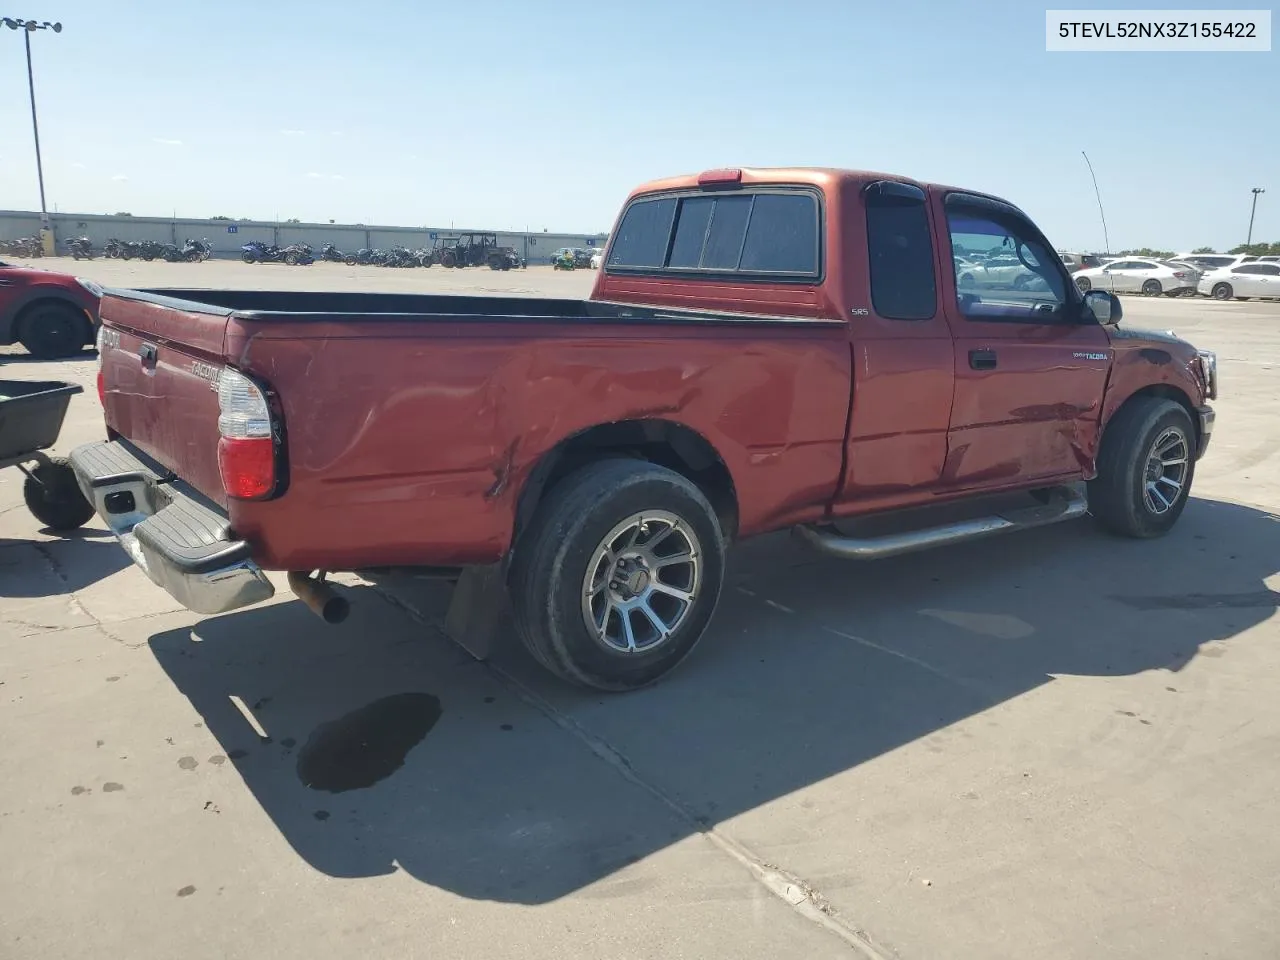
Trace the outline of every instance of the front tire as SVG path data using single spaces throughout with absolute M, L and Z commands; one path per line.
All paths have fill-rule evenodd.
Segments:
M 1148 279 L 1143 283 L 1142 290 L 1143 294 L 1149 296 L 1159 296 L 1163 291 L 1160 281 L 1153 279 Z
M 244 252 L 241 257 L 242 261 L 247 264 L 252 264 L 256 262 L 256 258 L 254 254 L 248 252 Z
M 65 531 L 78 528 L 91 519 L 95 512 L 93 505 L 85 498 L 79 488 L 74 471 L 66 458 L 50 458 L 48 462 L 37 465 L 25 480 L 23 489 L 24 499 L 30 512 L 48 528 L 57 531 Z
M 64 303 L 55 302 L 36 305 L 24 313 L 20 320 L 20 342 L 37 360 L 52 360 L 68 358 L 77 355 L 91 338 L 92 331 L 84 315 L 75 308 Z
M 1102 526 L 1114 534 L 1136 538 L 1150 538 L 1164 535 L 1173 527 L 1186 505 L 1193 479 L 1195 464 L 1195 433 L 1191 419 L 1183 407 L 1173 401 L 1156 397 L 1139 397 L 1123 405 L 1105 429 L 1099 454 L 1097 479 L 1089 482 L 1089 507 Z
M 646 461 L 611 459 L 589 464 L 564 479 L 551 490 L 516 545 L 508 579 L 515 622 L 525 646 L 540 663 L 568 682 L 605 691 L 628 691 L 655 682 L 681 663 L 692 651 L 706 629 L 719 597 L 724 571 L 724 541 L 718 518 L 702 492 L 684 476 Z
M 1229 283 L 1217 283 L 1212 289 L 1212 297 L 1217 300 L 1223 301 L 1231 299 L 1233 292 L 1232 288 Z
M 1091 288 L 1091 281 L 1085 277 L 1075 277 L 1075 283 L 1079 291 L 1082 293 L 1088 292 Z

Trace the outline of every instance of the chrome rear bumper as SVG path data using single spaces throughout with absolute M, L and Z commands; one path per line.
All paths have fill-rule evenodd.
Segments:
M 183 606 L 200 614 L 217 614 L 266 600 L 274 594 L 274 587 L 251 558 L 249 544 L 231 537 L 227 517 L 170 475 L 164 475 L 121 441 L 92 443 L 75 449 L 69 457 L 81 490 L 133 560 L 153 582 L 162 587 Z

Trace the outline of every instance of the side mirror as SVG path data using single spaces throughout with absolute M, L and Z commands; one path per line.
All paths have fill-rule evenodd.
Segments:
M 1084 295 L 1084 301 L 1093 318 L 1101 325 L 1106 326 L 1118 324 L 1122 318 L 1123 312 L 1120 300 L 1109 292 L 1097 290 L 1089 290 Z

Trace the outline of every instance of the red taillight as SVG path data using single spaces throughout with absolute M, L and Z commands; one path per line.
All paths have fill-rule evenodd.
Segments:
M 738 168 L 720 168 L 706 171 L 700 174 L 697 181 L 700 186 L 724 184 L 733 184 L 740 183 L 742 178 L 742 171 Z
M 1189 275 L 1184 272 L 1174 272 L 1174 277 L 1178 279 L 1187 279 Z
M 243 439 L 222 437 L 218 444 L 218 463 L 223 486 L 228 496 L 240 499 L 256 499 L 266 496 L 272 492 L 275 486 L 275 448 L 272 438 L 251 438 Z
M 222 368 L 218 377 L 219 425 L 218 463 L 224 489 L 229 497 L 241 499 L 258 499 L 270 495 L 276 489 L 276 439 L 270 407 L 262 390 L 253 380 L 231 368 Z
M 105 387 L 104 374 L 101 368 L 99 368 L 96 375 L 96 385 L 97 393 L 101 405 L 105 408 Z

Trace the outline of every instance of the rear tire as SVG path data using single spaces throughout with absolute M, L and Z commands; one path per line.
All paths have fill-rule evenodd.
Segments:
M 1164 535 L 1175 524 L 1186 504 L 1194 477 L 1195 433 L 1191 419 L 1184 408 L 1173 401 L 1156 397 L 1139 397 L 1127 402 L 1113 417 L 1104 432 L 1098 459 L 1098 477 L 1088 483 L 1090 509 L 1102 526 L 1114 534 L 1136 538 L 1150 538 Z
M 1088 292 L 1091 288 L 1091 281 L 1085 277 L 1075 277 L 1075 283 L 1078 289 L 1081 293 Z
M 78 485 L 73 469 L 66 458 L 50 458 L 49 462 L 38 464 L 24 482 L 23 493 L 26 504 L 31 513 L 48 528 L 57 531 L 65 531 L 78 528 L 92 518 L 95 512 L 93 505 L 84 497 Z
M 687 657 L 704 633 L 718 602 L 724 571 L 724 542 L 717 516 L 701 491 L 687 478 L 666 468 L 634 459 L 610 459 L 589 464 L 560 481 L 548 494 L 514 548 L 508 578 L 513 614 L 521 639 L 534 658 L 559 677 L 579 685 L 607 691 L 630 691 L 659 680 Z M 622 561 L 632 565 L 628 574 L 618 573 Z M 624 610 L 618 602 L 640 604 Z M 597 625 L 588 627 L 588 615 Z
M 40 360 L 55 360 L 76 356 L 91 338 L 92 331 L 87 320 L 77 309 L 61 302 L 39 303 L 25 310 L 19 320 L 19 340 L 32 356 Z

